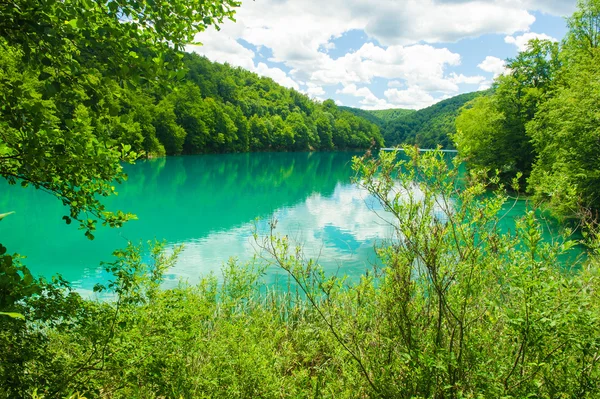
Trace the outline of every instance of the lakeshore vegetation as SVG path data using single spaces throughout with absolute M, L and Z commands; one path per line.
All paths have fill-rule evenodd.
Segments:
M 168 255 L 160 242 L 143 247 L 135 243 L 114 252 L 114 260 L 102 265 L 113 278 L 94 289 L 112 299 L 100 302 L 83 298 L 59 277 L 48 280 L 31 275 L 22 258 L 0 244 L 0 398 L 455 398 L 597 398 L 600 394 L 600 237 L 597 230 L 599 154 L 598 107 L 598 45 L 600 38 L 600 0 L 580 0 L 563 43 L 532 41 L 528 50 L 509 61 L 507 73 L 497 79 L 491 92 L 449 101 L 447 117 L 436 119 L 426 113 L 393 111 L 374 113 L 371 122 L 327 101 L 320 104 L 262 77 L 181 52 L 199 31 L 233 17 L 238 2 L 231 0 L 170 0 L 53 1 L 11 0 L 0 5 L 0 175 L 13 185 L 32 186 L 53 195 L 68 208 L 64 223 L 75 223 L 90 240 L 98 223 L 118 227 L 136 216 L 104 209 L 103 198 L 114 193 L 116 183 L 126 179 L 120 162 L 134 162 L 138 157 L 209 152 L 365 148 L 383 146 L 380 130 L 396 132 L 398 142 L 421 143 L 416 129 L 423 122 L 429 138 L 442 145 L 442 134 L 454 142 L 461 153 L 453 165 L 438 152 L 422 154 L 414 147 L 406 146 L 407 159 L 388 152 L 354 159 L 355 181 L 375 197 L 392 219 L 393 234 L 376 249 L 382 263 L 355 283 L 328 275 L 273 225 L 270 235 L 253 237 L 269 257 L 246 265 L 232 261 L 223 267 L 222 279 L 209 275 L 198 284 L 161 290 L 162 276 L 177 259 L 178 249 Z M 538 214 L 531 210 L 509 233 L 500 230 L 501 210 L 524 188 L 557 215 L 579 221 L 583 238 L 575 241 L 567 228 L 564 235 L 545 242 Z M 285 270 L 290 282 L 286 291 L 263 285 L 261 277 L 269 266 Z M 588 256 L 564 262 L 565 255 L 577 244 L 587 245 Z M 465 179 L 457 165 L 466 159 L 470 170 Z M 1 210 L 0 223 L 11 223 L 10 210 Z

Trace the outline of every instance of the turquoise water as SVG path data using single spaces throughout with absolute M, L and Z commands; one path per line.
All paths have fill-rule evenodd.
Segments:
M 265 233 L 271 220 L 277 219 L 277 231 L 303 245 L 306 257 L 317 258 L 328 271 L 359 275 L 375 263 L 374 246 L 377 239 L 389 236 L 389 227 L 372 209 L 374 202 L 366 192 L 351 184 L 351 158 L 358 153 L 257 153 L 173 157 L 144 161 L 125 167 L 130 179 L 118 188 L 119 196 L 107 200 L 107 208 L 135 213 L 140 220 L 130 221 L 122 229 L 98 228 L 95 240 L 89 242 L 75 224 L 67 225 L 60 219 L 68 212 L 56 198 L 37 190 L 0 183 L 0 212 L 16 211 L 0 224 L 0 242 L 13 252 L 28 256 L 24 262 L 33 273 L 49 277 L 59 273 L 81 291 L 91 290 L 94 284 L 106 280 L 99 262 L 112 260 L 112 251 L 126 246 L 128 240 L 139 242 L 153 239 L 166 240 L 168 249 L 183 243 L 184 248 L 176 265 L 167 275 L 167 286 L 184 279 L 192 283 L 210 272 L 219 273 L 223 263 L 233 256 L 244 262 L 260 252 L 251 235 L 256 226 L 260 233 Z M 279 272 L 272 270 L 269 277 L 276 278 Z
M 88 292 L 97 283 L 106 281 L 107 276 L 100 265 L 101 261 L 111 261 L 113 250 L 127 246 L 128 239 L 135 243 L 155 239 L 166 240 L 168 250 L 183 243 L 184 249 L 175 266 L 166 277 L 166 286 L 172 286 L 183 280 L 193 283 L 213 271 L 219 276 L 223 264 L 232 256 L 243 262 L 262 254 L 252 236 L 255 229 L 262 235 L 267 234 L 270 221 L 277 220 L 277 233 L 288 237 L 303 246 L 305 257 L 317 259 L 329 273 L 338 273 L 356 277 L 371 268 L 376 261 L 374 246 L 377 241 L 391 236 L 391 228 L 373 198 L 366 192 L 351 183 L 351 158 L 361 153 L 268 153 L 209 155 L 155 159 L 125 166 L 130 179 L 118 188 L 119 195 L 106 201 L 108 209 L 135 213 L 140 220 L 129 221 L 122 229 L 99 228 L 94 234 L 97 238 L 90 242 L 74 224 L 68 226 L 60 218 L 69 212 L 52 196 L 31 188 L 25 189 L 0 182 L 0 212 L 16 211 L 0 223 L 0 242 L 12 253 L 16 252 L 27 257 L 24 262 L 34 274 L 50 277 L 59 273 L 83 293 Z M 525 201 L 518 201 L 506 215 L 505 222 L 510 230 L 511 221 L 526 211 Z M 268 270 L 267 282 L 281 278 L 285 273 L 275 268 Z M 548 225 L 547 238 L 555 231 L 555 226 Z

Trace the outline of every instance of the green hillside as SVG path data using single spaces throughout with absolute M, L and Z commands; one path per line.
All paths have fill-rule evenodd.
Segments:
M 364 119 L 372 123 L 377 125 L 380 129 L 384 129 L 386 125 L 386 121 L 374 114 L 373 115 L 373 111 L 363 110 L 362 109 L 345 106 L 339 106 L 338 108 L 343 111 L 351 113 L 354 115 Z
M 134 114 L 128 120 L 139 122 L 144 127 L 133 141 L 121 136 L 119 140 L 151 154 L 168 154 L 166 155 L 258 151 L 297 151 L 369 148 L 374 141 L 378 146 L 383 143 L 379 128 L 374 124 L 352 114 L 339 109 L 331 99 L 320 104 L 294 90 L 283 87 L 269 78 L 262 77 L 245 70 L 213 62 L 195 54 L 185 54 L 183 61 L 188 73 L 166 93 L 157 94 L 141 90 L 123 97 L 120 113 Z
M 386 146 L 395 146 L 401 144 L 415 144 L 422 148 L 435 148 L 438 144 L 445 148 L 454 148 L 450 135 L 456 133 L 455 121 L 461 107 L 467 102 L 489 92 L 485 91 L 462 94 L 440 102 L 429 107 L 410 114 L 406 116 L 395 119 L 387 123 L 383 130 L 384 138 Z
M 344 106 L 338 107 L 343 110 L 351 113 L 357 116 L 367 120 L 377 125 L 383 130 L 386 126 L 389 121 L 399 118 L 406 117 L 416 112 L 415 110 L 403 109 L 370 110 L 364 110 L 362 109 Z
M 409 115 L 413 114 L 418 111 L 410 109 L 406 109 L 398 108 L 396 109 L 375 110 L 367 111 L 371 114 L 375 116 L 379 119 L 387 123 L 388 122 L 400 118 L 408 117 Z
M 415 144 L 422 148 L 435 148 L 438 144 L 445 148 L 453 148 L 453 144 L 449 136 L 456 132 L 455 121 L 461 107 L 466 103 L 479 96 L 489 93 L 489 91 L 462 94 L 442 101 L 429 107 L 417 111 L 405 109 L 367 110 L 349 107 L 339 107 L 339 109 L 350 112 L 375 124 L 381 129 L 386 146 L 396 146 L 402 144 Z

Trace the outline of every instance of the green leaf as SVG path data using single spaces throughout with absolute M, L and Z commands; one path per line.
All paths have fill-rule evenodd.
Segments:
M 0 312 L 0 316 L 1 315 L 7 316 L 12 318 L 17 319 L 25 320 L 25 316 L 21 315 L 23 314 L 12 312 Z
M 13 214 L 15 213 L 11 211 L 11 212 L 0 214 L 0 221 L 6 217 L 12 214 Z

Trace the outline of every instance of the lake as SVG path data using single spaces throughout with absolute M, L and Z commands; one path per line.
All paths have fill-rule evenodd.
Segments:
M 192 283 L 211 272 L 219 274 L 222 266 L 231 256 L 245 262 L 261 252 L 251 236 L 256 228 L 260 234 L 267 234 L 270 221 L 277 220 L 277 234 L 286 235 L 304 247 L 305 256 L 318 259 L 328 272 L 360 276 L 376 262 L 374 247 L 377 241 L 390 236 L 390 228 L 375 200 L 368 193 L 352 184 L 351 158 L 362 153 L 338 152 L 334 153 L 264 153 L 207 155 L 160 158 L 125 166 L 130 179 L 118 188 L 119 195 L 106 200 L 108 209 L 135 213 L 140 220 L 129 221 L 122 229 L 98 228 L 93 241 L 88 240 L 75 224 L 67 225 L 60 218 L 69 212 L 52 196 L 32 188 L 23 189 L 0 182 L 0 213 L 11 211 L 16 213 L 0 222 L 0 241 L 9 251 L 27 256 L 24 262 L 34 274 L 50 277 L 59 273 L 81 292 L 88 292 L 97 283 L 108 279 L 99 263 L 112 260 L 112 252 L 127 245 L 128 240 L 137 243 L 154 239 L 165 240 L 168 248 L 182 244 L 184 248 L 175 267 L 166 276 L 166 286 L 173 286 L 183 279 Z M 509 219 L 524 213 L 525 203 L 520 201 L 510 212 Z M 271 269 L 266 280 L 274 280 L 283 275 L 282 271 Z
M 88 240 L 75 224 L 67 225 L 61 219 L 67 212 L 65 207 L 52 196 L 32 188 L 23 189 L 0 182 L 0 212 L 16 211 L 0 224 L 0 241 L 9 251 L 28 256 L 24 262 L 33 273 L 48 277 L 59 273 L 81 291 L 86 291 L 107 278 L 99 262 L 112 260 L 112 251 L 126 246 L 128 240 L 136 243 L 153 239 L 166 240 L 168 249 L 183 243 L 184 248 L 175 267 L 167 274 L 167 285 L 173 285 L 182 279 L 194 283 L 202 276 L 212 272 L 219 273 L 224 262 L 233 256 L 244 262 L 260 252 L 251 235 L 256 227 L 261 234 L 266 234 L 270 220 L 277 220 L 277 233 L 286 235 L 302 245 L 306 256 L 317 258 L 328 271 L 360 275 L 376 261 L 373 247 L 377 239 L 389 236 L 389 227 L 373 209 L 377 204 L 368 194 L 351 183 L 351 158 L 362 153 L 339 152 L 335 153 L 265 153 L 210 155 L 160 158 L 125 166 L 130 179 L 118 188 L 119 195 L 106 200 L 108 209 L 135 213 L 139 220 L 130 221 L 121 229 L 112 229 L 99 226 L 93 241 Z M 273 278 L 280 274 L 272 271 Z

